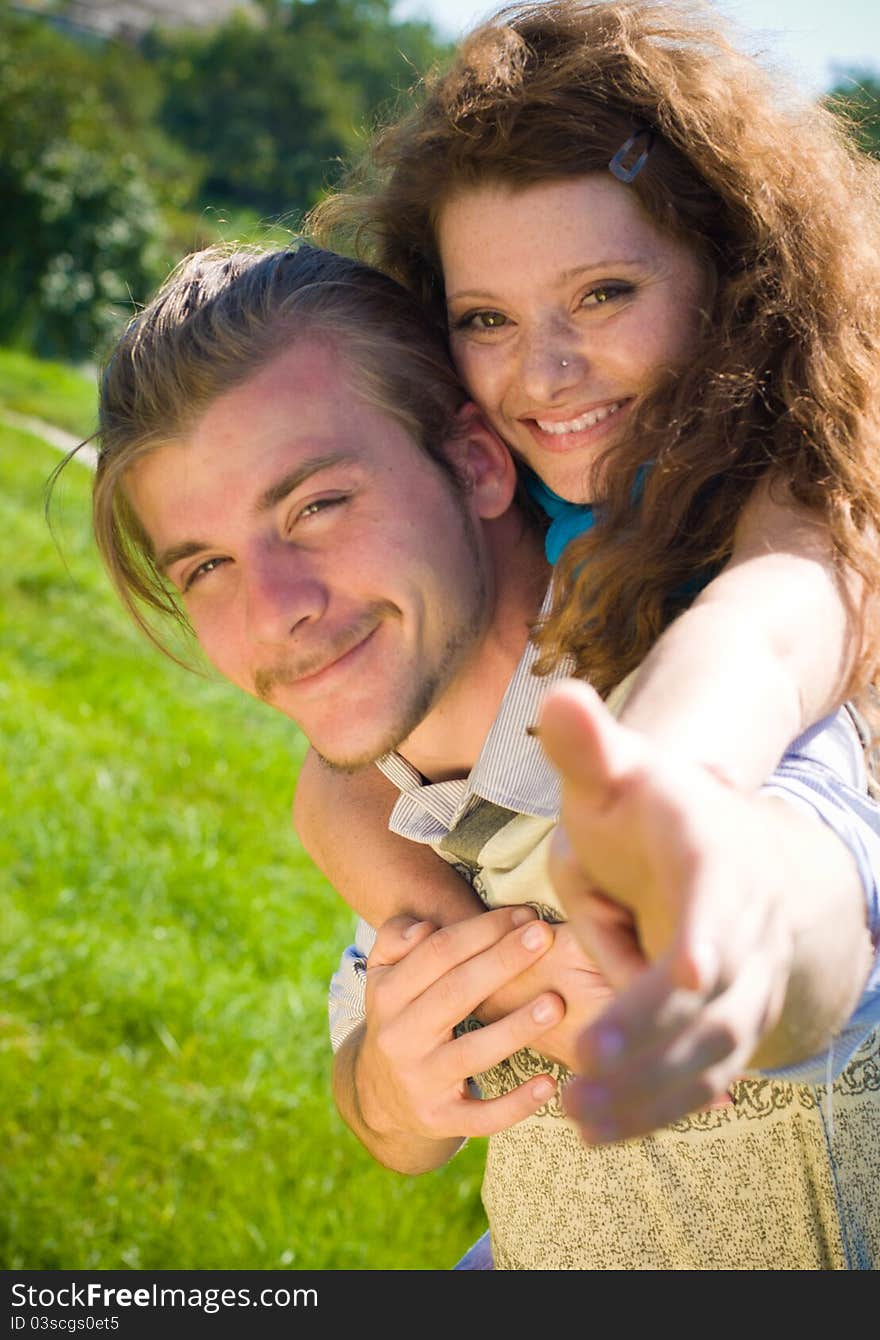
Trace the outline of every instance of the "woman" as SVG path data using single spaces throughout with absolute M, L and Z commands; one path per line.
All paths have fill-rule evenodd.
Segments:
M 428 82 L 421 103 L 379 135 L 348 190 L 319 207 L 312 221 L 321 241 L 354 240 L 363 256 L 413 289 L 447 332 L 458 371 L 484 415 L 524 463 L 527 486 L 549 517 L 548 556 L 556 565 L 553 607 L 537 634 L 546 670 L 564 656 L 605 696 L 635 670 L 621 719 L 741 787 L 763 783 L 789 742 L 873 678 L 877 651 L 872 606 L 879 570 L 873 523 L 880 507 L 877 376 L 880 341 L 880 207 L 875 166 L 848 145 L 843 128 L 824 109 L 796 105 L 756 64 L 730 47 L 711 12 L 691 5 L 553 2 L 503 10 L 464 42 L 450 71 Z M 377 784 L 336 782 L 308 768 L 298 800 L 299 823 L 333 881 L 374 926 L 401 909 L 438 920 L 465 910 L 466 894 L 409 889 L 405 910 L 391 884 L 366 888 L 339 843 L 324 845 L 320 817 L 330 800 L 382 817 Z
M 760 785 L 793 738 L 875 677 L 876 641 L 871 605 L 879 571 L 873 521 L 879 507 L 877 373 L 880 336 L 880 209 L 875 168 L 847 144 L 843 128 L 821 108 L 799 106 L 754 63 L 731 48 L 710 11 L 686 5 L 553 2 L 505 9 L 463 42 L 450 72 L 428 81 L 420 103 L 380 134 L 346 191 L 324 203 L 312 220 L 320 241 L 347 244 L 415 292 L 446 331 L 459 373 L 487 419 L 523 462 L 528 486 L 549 517 L 548 556 L 556 566 L 553 605 L 538 634 L 546 669 L 566 655 L 605 696 L 637 669 L 621 719 L 744 788 Z M 390 800 L 378 778 L 333 779 L 312 764 L 296 799 L 300 834 L 333 883 L 374 926 L 396 911 L 441 923 L 472 910 L 471 895 L 425 857 L 418 879 L 410 859 L 396 882 L 391 848 L 372 887 L 359 860 L 364 841 L 378 842 Z M 601 962 L 615 986 L 625 986 L 633 970 Z M 323 830 L 323 814 L 336 815 L 332 838 Z

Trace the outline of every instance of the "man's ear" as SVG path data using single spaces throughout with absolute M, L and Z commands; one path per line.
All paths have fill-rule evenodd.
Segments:
M 458 411 L 453 429 L 446 443 L 446 453 L 474 504 L 476 515 L 486 520 L 501 516 L 512 503 L 517 483 L 516 468 L 508 447 L 487 423 L 476 405 L 468 400 Z

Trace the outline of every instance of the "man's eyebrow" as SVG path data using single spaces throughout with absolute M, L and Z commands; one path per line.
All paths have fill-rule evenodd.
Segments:
M 315 474 L 332 466 L 351 463 L 356 459 L 353 453 L 334 453 L 308 459 L 282 477 L 262 494 L 257 501 L 255 511 L 260 514 L 270 510 Z M 165 577 L 173 565 L 196 554 L 212 548 L 211 542 L 199 540 L 187 540 L 171 546 L 157 555 L 154 561 L 157 571 Z
M 334 453 L 308 459 L 274 483 L 258 499 L 255 510 L 259 514 L 270 510 L 292 493 L 313 475 L 332 466 L 351 463 L 356 459 L 352 453 Z
M 158 572 L 163 576 L 167 576 L 168 570 L 176 563 L 208 548 L 207 542 L 193 540 L 182 542 L 168 548 L 157 555 L 154 560 L 154 564 Z

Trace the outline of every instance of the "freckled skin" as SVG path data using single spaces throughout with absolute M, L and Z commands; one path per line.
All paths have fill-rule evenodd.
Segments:
M 625 431 L 630 410 L 665 370 L 681 366 L 696 345 L 709 284 L 708 272 L 691 247 L 658 231 L 642 210 L 633 191 L 608 175 L 590 174 L 513 190 L 493 183 L 454 195 L 439 213 L 437 234 L 446 287 L 452 352 L 460 374 L 491 425 L 552 489 L 572 501 L 590 501 L 596 486 L 590 471 L 597 455 Z M 614 411 L 600 422 L 565 434 L 542 431 L 539 421 L 554 427 L 609 408 Z

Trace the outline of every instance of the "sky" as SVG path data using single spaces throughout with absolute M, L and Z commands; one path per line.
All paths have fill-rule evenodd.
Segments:
M 804 92 L 820 93 L 834 84 L 836 71 L 842 68 L 880 71 L 880 3 L 876 0 L 714 0 L 718 9 L 747 33 L 747 50 L 761 54 L 796 77 Z M 394 10 L 398 17 L 428 18 L 444 36 L 456 37 L 493 12 L 500 4 L 455 0 L 398 0 Z

